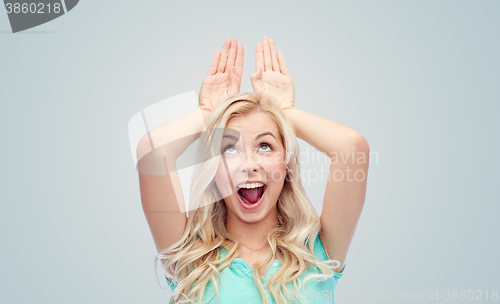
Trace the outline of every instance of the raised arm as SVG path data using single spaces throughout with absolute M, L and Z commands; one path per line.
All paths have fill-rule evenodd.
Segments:
M 204 120 L 208 115 L 197 107 L 193 112 L 163 124 L 149 131 L 150 139 L 147 134 L 142 138 L 137 147 L 137 152 L 140 192 L 143 210 L 152 234 L 157 250 L 165 249 L 180 239 L 186 227 L 187 219 L 182 190 L 176 166 L 176 160 L 199 135 L 204 129 Z M 176 145 L 168 145 L 173 141 Z
M 322 213 L 320 217 L 322 227 L 320 237 L 325 248 L 331 259 L 337 260 L 342 264 L 335 270 L 340 273 L 345 263 L 348 251 L 364 204 L 366 191 L 368 167 L 369 147 L 367 141 L 356 131 L 337 122 L 298 110 L 294 103 L 294 89 L 283 54 L 275 49 L 274 40 L 269 40 L 264 36 L 262 44 L 257 44 L 256 65 L 257 72 L 251 78 L 255 94 L 262 99 L 276 100 L 292 122 L 297 132 L 297 136 L 328 156 L 331 160 L 330 170 L 325 192 Z
M 292 108 L 285 111 L 293 123 L 299 137 L 327 155 L 331 161 L 324 198 L 322 212 L 320 217 L 322 228 L 320 236 L 326 251 L 330 254 L 330 258 L 337 260 L 342 264 L 335 271 L 342 272 L 349 248 L 357 226 L 364 204 L 366 192 L 369 161 L 369 147 L 367 141 L 357 132 L 345 126 L 330 120 Z
M 176 170 L 176 160 L 205 129 L 205 123 L 213 110 L 221 103 L 239 92 L 243 63 L 243 48 L 237 45 L 237 40 L 234 38 L 225 42 L 221 54 L 218 50 L 214 57 L 208 73 L 204 80 L 200 91 L 199 104 L 191 113 L 167 122 L 151 130 L 143 136 L 137 147 L 137 153 L 139 178 L 142 206 L 156 246 L 157 250 L 165 249 L 180 239 L 186 227 L 187 219 L 181 185 Z

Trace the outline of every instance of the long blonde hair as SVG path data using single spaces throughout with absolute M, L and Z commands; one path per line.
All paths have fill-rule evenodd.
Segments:
M 261 111 L 273 119 L 278 127 L 284 148 L 288 174 L 277 204 L 277 209 L 279 225 L 268 232 L 267 240 L 271 248 L 262 260 L 253 265 L 254 280 L 265 304 L 269 303 L 261 279 L 266 273 L 275 258 L 283 265 L 268 281 L 268 289 L 278 304 L 287 302 L 291 295 L 286 284 L 291 282 L 297 295 L 301 285 L 313 278 L 323 280 L 333 276 L 333 269 L 341 264 L 334 259 L 321 263 L 313 253 L 314 243 L 321 228 L 319 217 L 308 199 L 300 179 L 299 149 L 293 125 L 275 102 L 262 102 L 253 95 L 246 93 L 231 98 L 215 109 L 208 120 L 206 136 L 200 136 L 200 153 L 193 179 L 189 214 L 186 229 L 181 239 L 167 248 L 159 251 L 157 258 L 165 260 L 164 267 L 167 277 L 178 286 L 173 293 L 170 303 L 201 303 L 209 280 L 213 282 L 216 292 L 217 302 L 219 297 L 220 272 L 230 265 L 234 258 L 238 256 L 239 241 L 226 230 L 227 207 L 216 185 L 213 181 L 217 171 L 218 161 L 214 156 L 219 150 L 223 132 L 216 132 L 224 128 L 232 117 L 247 114 L 253 111 Z M 301 281 L 300 276 L 313 265 L 320 269 L 323 274 L 313 274 Z M 226 248 L 228 253 L 221 259 L 221 247 Z

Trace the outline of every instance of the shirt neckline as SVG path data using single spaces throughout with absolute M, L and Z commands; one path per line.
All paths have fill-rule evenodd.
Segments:
M 234 268 L 235 267 L 239 268 L 239 269 L 249 277 L 253 279 L 253 270 L 246 261 L 242 258 L 237 257 L 232 260 L 230 267 Z M 271 265 L 268 270 L 266 277 L 268 277 L 275 273 L 278 269 L 282 266 L 278 259 L 274 259 Z M 225 247 L 221 247 L 221 255 L 223 252 L 223 256 L 227 256 L 227 250 Z
M 253 279 L 253 270 L 243 258 L 234 258 L 231 263 L 230 267 L 234 267 L 233 264 L 249 277 Z M 282 266 L 278 259 L 274 259 L 273 262 L 268 270 L 266 277 L 268 277 L 275 273 L 278 269 Z M 225 257 L 228 253 L 227 249 L 223 246 L 221 246 L 221 255 L 223 254 L 224 255 L 220 257 Z M 320 245 L 320 249 L 324 249 L 318 233 L 317 240 Z M 324 250 L 320 250 L 322 251 L 321 253 L 325 260 L 327 260 L 326 254 Z
M 234 258 L 232 263 L 230 267 L 233 267 L 233 264 L 238 268 L 246 275 L 253 280 L 253 270 L 244 259 L 240 258 Z M 265 277 L 268 278 L 272 276 L 281 266 L 280 262 L 276 259 L 275 259 L 269 268 Z

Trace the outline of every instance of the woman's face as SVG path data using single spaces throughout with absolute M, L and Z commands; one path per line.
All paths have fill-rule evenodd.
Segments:
M 221 159 L 215 179 L 218 187 L 225 201 L 228 211 L 228 216 L 236 216 L 241 220 L 248 223 L 260 221 L 267 217 L 277 217 L 276 204 L 283 187 L 286 173 L 285 152 L 277 124 L 266 114 L 257 110 L 248 114 L 231 118 L 228 123 L 224 132 L 221 149 Z

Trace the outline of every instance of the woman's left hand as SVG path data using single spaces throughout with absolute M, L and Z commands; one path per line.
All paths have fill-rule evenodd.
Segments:
M 294 108 L 294 104 L 295 94 L 293 81 L 289 74 L 288 69 L 283 54 L 279 51 L 277 51 L 273 40 L 263 36 L 262 43 L 257 43 L 256 54 L 256 73 L 251 76 L 251 81 L 254 93 L 258 98 L 264 101 L 277 102 L 283 110 Z
M 238 94 L 240 89 L 243 66 L 244 53 L 243 46 L 237 44 L 237 39 L 233 37 L 231 40 L 226 40 L 223 47 L 222 52 L 217 51 L 214 57 L 208 73 L 205 78 L 200 89 L 199 102 L 199 107 L 211 113 L 219 105 L 229 98 Z

